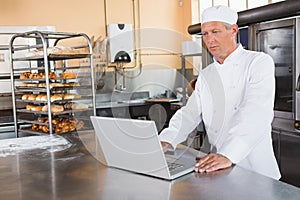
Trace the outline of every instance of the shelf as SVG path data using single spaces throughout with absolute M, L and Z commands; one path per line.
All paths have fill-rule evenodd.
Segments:
M 57 103 L 62 104 L 70 102 L 75 102 L 83 100 L 91 100 L 92 97 L 90 96 L 81 96 L 80 98 L 68 99 L 64 100 L 60 100 L 50 101 L 52 103 Z M 34 104 L 43 104 L 48 103 L 48 101 L 44 101 L 32 100 L 28 100 L 16 99 L 17 102 L 29 103 Z
M 75 59 L 89 58 L 92 55 L 90 54 L 50 54 L 47 56 L 49 61 L 56 60 Z M 13 61 L 37 61 L 44 60 L 44 56 L 42 55 L 40 56 L 27 57 L 13 58 Z
M 17 87 L 15 88 L 21 92 L 47 92 L 47 88 L 43 87 L 31 87 L 15 86 Z M 54 87 L 50 88 L 51 91 L 56 90 L 54 91 L 63 90 L 69 90 L 82 89 L 86 89 L 86 88 L 90 89 L 92 87 L 90 86 L 65 86 L 61 87 Z
M 71 110 L 73 109 L 69 110 L 65 110 L 61 112 L 52 112 L 52 114 L 53 116 L 58 115 L 68 114 L 80 112 L 92 111 L 94 109 L 92 108 L 89 108 L 85 109 L 81 109 Z M 44 115 L 48 115 L 48 112 L 38 111 L 33 111 L 25 109 L 17 109 L 17 112 L 24 113 L 30 113 Z
M 71 67 L 71 66 L 69 67 L 56 67 L 55 69 L 56 71 L 61 70 L 66 70 L 81 69 L 90 69 L 90 66 L 75 66 Z M 22 68 L 14 69 L 14 71 L 23 71 L 38 70 L 45 70 L 45 67 L 34 67 L 30 68 L 26 67 L 28 68 Z M 55 70 L 53 69 L 49 70 L 51 71 Z M 105 64 L 107 63 L 103 63 L 103 65 Z
M 57 126 L 56 129 L 52 129 L 56 126 L 51 123 L 54 117 L 61 117 L 66 119 L 70 119 L 77 115 L 86 116 L 86 120 L 91 120 L 87 116 L 96 115 L 95 104 L 95 98 L 94 71 L 92 51 L 92 43 L 87 35 L 82 33 L 78 34 L 72 33 L 31 31 L 13 35 L 9 47 L 12 66 L 11 74 L 14 78 L 12 84 L 13 88 L 12 95 L 14 100 L 13 102 L 14 122 L 15 128 L 21 122 L 27 124 L 37 124 L 42 126 L 44 130 L 46 126 L 50 128 L 49 133 L 42 132 L 42 130 L 31 130 L 31 126 L 26 128 L 15 129 L 16 137 L 19 137 L 18 132 L 25 132 L 38 135 L 49 134 L 54 134 L 59 131 Z M 63 106 L 69 103 L 73 105 L 73 101 L 76 107 L 76 103 L 83 103 L 87 105 L 84 109 L 68 109 L 61 112 L 49 112 L 27 110 L 23 107 L 27 104 L 39 105 L 40 107 L 51 103 Z M 23 72 L 36 73 L 47 73 L 54 72 L 58 78 L 48 80 L 43 76 L 29 76 L 38 78 L 32 79 L 19 79 Z M 50 96 L 57 94 L 67 94 L 78 93 L 83 90 L 88 92 L 84 96 L 78 95 L 79 98 L 57 100 L 51 101 Z M 40 101 L 34 100 L 22 100 L 20 96 L 24 94 L 44 94 L 47 93 L 47 100 Z M 69 44 L 65 40 L 80 37 L 86 41 L 87 45 L 73 46 L 60 46 L 63 48 L 55 48 L 62 44 Z M 37 44 L 27 45 L 14 44 L 15 38 L 35 38 Z M 75 78 L 67 79 L 63 78 L 63 72 L 69 70 L 80 71 L 80 75 Z M 66 61 L 70 59 L 77 59 L 74 66 L 66 67 L 65 62 L 57 63 L 52 61 Z M 15 69 L 14 66 L 17 61 L 26 61 L 29 63 Z M 38 122 L 40 117 L 49 119 L 50 123 Z M 81 79 L 88 79 L 91 80 L 80 85 Z M 70 131 L 75 129 L 63 125 L 66 131 Z M 17 104 L 24 103 L 22 110 L 17 108 Z M 36 61 L 38 65 L 31 65 L 31 61 Z M 22 117 L 24 116 L 31 116 L 30 118 Z M 75 86 L 68 86 L 69 83 Z M 100 64 L 107 65 L 104 62 Z M 46 82 L 50 84 L 45 85 Z M 72 106 L 65 106 L 66 108 Z
M 24 128 L 18 129 L 19 132 L 30 133 L 30 134 L 41 135 L 49 135 L 49 133 L 47 133 L 40 131 L 35 131 L 31 129 L 31 127 L 29 128 Z M 72 131 L 73 132 L 59 133 L 61 134 L 53 133 L 54 134 L 59 135 L 66 134 L 70 134 L 80 132 L 89 132 L 95 130 L 91 128 L 81 128 L 83 129 Z

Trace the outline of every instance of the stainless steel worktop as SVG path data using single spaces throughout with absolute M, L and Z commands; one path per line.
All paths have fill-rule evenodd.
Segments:
M 192 173 L 182 177 L 172 182 L 120 170 L 106 167 L 94 158 L 85 148 L 77 135 L 65 135 L 64 137 L 72 143 L 72 147 L 59 151 L 49 151 L 49 149 L 42 148 L 18 152 L 14 155 L 11 155 L 0 158 L 0 182 L 1 186 L 0 195 L 0 199 L 76 199 L 181 199 L 220 199 L 224 200 L 229 199 L 257 200 L 261 199 L 265 200 L 288 199 L 299 199 L 300 193 L 300 189 L 290 185 L 248 171 L 236 166 L 227 170 L 223 170 L 210 174 L 198 174 Z

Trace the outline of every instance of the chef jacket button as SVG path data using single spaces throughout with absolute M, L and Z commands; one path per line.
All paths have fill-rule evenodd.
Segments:
M 234 107 L 234 110 L 237 110 L 237 107 Z

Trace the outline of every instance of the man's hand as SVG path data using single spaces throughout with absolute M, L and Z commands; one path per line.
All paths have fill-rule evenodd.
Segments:
M 167 150 L 167 148 L 170 144 L 167 142 L 161 142 L 161 145 L 163 149 L 163 152 L 166 152 Z
M 210 172 L 215 171 L 221 169 L 227 168 L 231 166 L 232 166 L 232 162 L 226 157 L 220 154 L 209 154 L 199 159 L 195 166 L 195 172 L 199 172 L 201 173 L 206 172 Z

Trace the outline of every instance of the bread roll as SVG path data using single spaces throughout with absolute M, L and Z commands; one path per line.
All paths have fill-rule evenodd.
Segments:
M 46 83 L 40 83 L 39 82 L 38 87 L 44 87 L 45 88 L 46 87 Z
M 23 96 L 22 94 L 22 100 L 27 100 L 29 96 L 28 94 L 24 94 Z
M 26 83 L 26 86 L 29 87 L 37 87 L 37 84 L 35 83 Z
M 77 99 L 81 97 L 80 95 L 70 94 L 64 94 L 64 98 L 63 96 L 64 100 L 74 99 Z
M 41 111 L 43 106 L 34 106 L 30 109 L 33 111 Z
M 25 83 L 22 83 L 18 86 L 23 87 L 27 87 L 27 83 L 23 82 Z
M 51 96 L 51 102 L 57 101 L 58 100 L 62 100 L 63 98 L 63 94 L 55 94 Z
M 61 83 L 50 83 L 50 88 L 57 87 L 63 87 L 65 85 Z
M 37 95 L 35 100 L 38 101 L 42 101 L 42 99 L 41 99 L 44 95 L 45 94 L 40 94 L 38 95 Z
M 75 98 L 75 95 L 73 94 L 64 94 L 64 98 L 63 96 L 64 100 L 73 99 Z
M 27 100 L 34 101 L 35 100 L 37 95 L 33 94 L 30 94 L 27 98 Z
M 52 106 L 51 104 L 51 112 L 56 113 L 58 113 L 64 111 L 64 110 L 63 106 L 59 105 L 57 105 L 53 104 Z M 48 112 L 48 105 L 45 105 L 42 109 L 43 112 Z
M 65 71 L 67 72 L 63 72 L 61 76 L 63 79 L 73 79 L 77 78 L 77 74 L 75 72 L 71 72 Z
M 39 125 L 37 124 L 32 124 L 32 130 L 37 131 L 35 130 L 39 130 Z
M 42 126 L 42 131 L 45 133 L 49 133 L 49 127 L 47 126 Z
M 68 86 L 79 86 L 81 85 L 77 82 L 68 82 L 70 83 L 66 83 L 63 85 Z
M 57 79 L 57 75 L 53 72 L 50 72 L 49 75 L 49 79 L 57 80 L 55 79 Z
M 43 94 L 40 99 L 42 101 L 47 101 L 47 95 L 45 94 Z
M 20 79 L 29 79 L 31 73 L 29 72 L 25 72 L 20 75 Z
M 27 106 L 26 104 L 26 110 L 32 110 L 33 106 L 34 107 L 36 106 L 32 104 L 28 104 Z

